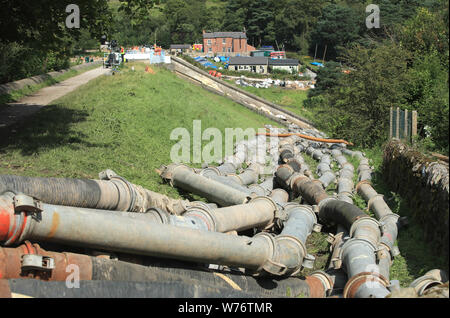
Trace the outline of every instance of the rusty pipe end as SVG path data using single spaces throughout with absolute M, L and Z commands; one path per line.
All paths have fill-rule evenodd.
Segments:
M 375 272 L 362 272 L 350 278 L 346 284 L 343 291 L 343 298 L 355 298 L 355 296 L 362 285 L 369 282 L 375 286 L 381 286 L 385 288 L 390 285 L 390 282 L 384 277 L 380 274 Z
M 0 242 L 3 242 L 6 247 L 14 243 L 19 241 L 22 237 L 24 232 L 25 226 L 28 220 L 28 213 L 20 210 L 16 211 L 18 206 L 15 206 L 14 200 L 15 194 L 8 191 L 3 193 L 0 197 Z
M 328 296 L 332 290 L 334 285 L 333 279 L 328 274 L 323 271 L 315 271 L 310 275 L 306 277 L 306 281 L 309 286 L 310 292 L 310 298 L 324 298 Z

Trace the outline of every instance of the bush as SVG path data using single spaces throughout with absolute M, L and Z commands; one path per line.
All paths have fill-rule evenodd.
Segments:
M 14 42 L 5 44 L 0 43 L 0 83 L 5 83 L 61 69 L 69 67 L 69 62 L 68 53 L 62 52 L 49 51 L 45 52 L 33 49 L 29 47 Z

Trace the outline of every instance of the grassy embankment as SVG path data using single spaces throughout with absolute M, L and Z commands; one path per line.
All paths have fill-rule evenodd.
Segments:
M 170 147 L 180 140 L 170 140 L 171 131 L 178 127 L 185 127 L 192 136 L 193 120 L 201 120 L 202 131 L 209 127 L 217 127 L 224 137 L 225 128 L 261 128 L 266 124 L 279 125 L 237 104 L 228 99 L 206 91 L 200 87 L 180 79 L 166 69 L 154 68 L 156 75 L 144 72 L 145 65 L 140 63 L 128 63 L 121 73 L 114 76 L 101 76 L 58 100 L 43 109 L 29 121 L 11 129 L 17 131 L 8 137 L 0 136 L 0 173 L 34 176 L 97 178 L 99 172 L 108 168 L 112 169 L 134 183 L 139 184 L 149 189 L 177 197 L 181 196 L 175 189 L 162 184 L 154 169 L 163 164 L 170 164 Z M 130 71 L 133 64 L 136 71 Z
M 217 127 L 223 133 L 225 128 L 257 128 L 274 123 L 224 98 L 206 91 L 199 87 L 178 78 L 167 70 L 155 68 L 156 74 L 145 73 L 143 64 L 130 63 L 120 74 L 108 77 L 103 76 L 94 80 L 43 109 L 33 118 L 10 131 L 17 131 L 7 136 L 0 136 L 0 173 L 33 176 L 88 178 L 96 178 L 99 171 L 111 168 L 132 182 L 173 197 L 179 197 L 184 194 L 162 183 L 154 170 L 162 164 L 170 163 L 170 148 L 179 140 L 170 140 L 170 133 L 174 128 L 185 127 L 192 134 L 192 122 L 196 119 L 202 120 L 202 128 Z M 443 267 L 441 258 L 431 254 L 423 240 L 420 225 L 412 223 L 409 227 L 400 231 L 398 242 L 402 255 L 396 258 L 391 271 L 391 279 L 399 279 L 402 286 L 406 286 L 415 278 L 423 274 L 429 269 Z M 402 199 L 389 191 L 380 178 L 381 148 L 364 150 L 375 166 L 375 187 L 378 192 L 384 194 L 393 211 L 402 215 L 409 215 Z M 305 97 L 305 92 L 284 90 L 278 92 L 262 89 L 246 88 L 262 97 L 283 105 L 305 117 L 301 103 Z M 316 256 L 315 269 L 324 269 L 329 253 L 325 233 L 313 233 L 307 241 L 308 252 Z M 363 209 L 366 205 L 362 199 L 356 195 L 355 203 Z M 305 157 L 314 173 L 316 165 L 315 160 Z M 359 163 L 349 157 L 355 168 Z M 329 186 L 328 192 L 333 192 L 333 186 Z M 134 64 L 136 71 L 129 70 Z

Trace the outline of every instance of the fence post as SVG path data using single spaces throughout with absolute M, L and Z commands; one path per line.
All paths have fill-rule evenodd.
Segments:
M 410 141 L 410 137 L 408 133 L 409 133 L 408 115 L 408 111 L 406 108 L 404 111 L 404 138 L 409 141 Z
M 389 134 L 389 139 L 392 139 L 393 131 L 393 107 L 390 107 L 390 119 Z
M 411 124 L 412 122 L 411 133 L 411 138 L 417 135 L 417 111 L 412 111 L 412 117 Z
M 399 107 L 397 107 L 396 114 L 396 127 L 395 138 L 398 139 L 399 139 L 400 136 L 399 131 L 400 127 L 399 129 L 400 123 L 400 111 Z

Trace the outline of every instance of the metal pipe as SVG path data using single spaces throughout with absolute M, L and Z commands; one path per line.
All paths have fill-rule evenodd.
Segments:
M 298 239 L 290 240 L 283 236 L 279 239 L 263 232 L 259 233 L 253 237 L 237 236 L 149 222 L 146 214 L 133 214 L 121 212 L 87 209 L 52 205 L 41 203 L 16 204 L 17 198 L 13 193 L 8 192 L 0 196 L 0 239 L 6 246 L 26 240 L 56 242 L 69 245 L 141 255 L 157 256 L 203 263 L 243 267 L 252 270 L 259 271 L 263 270 L 274 275 L 278 276 L 291 274 L 292 263 L 283 264 L 278 261 L 286 259 L 284 251 L 295 252 L 296 260 L 300 263 L 294 268 L 300 268 L 303 263 L 302 254 L 303 246 L 297 243 Z
M 261 296 L 294 297 L 301 294 L 308 297 L 325 297 L 327 289 L 331 287 L 324 284 L 318 284 L 319 275 L 315 272 L 304 280 L 297 277 L 290 277 L 276 280 L 272 277 L 256 277 L 240 274 L 214 272 L 197 269 L 173 268 L 160 267 L 149 264 L 142 265 L 116 260 L 106 259 L 102 257 L 94 257 L 82 254 L 53 252 L 44 250 L 37 244 L 26 241 L 23 245 L 13 248 L 0 248 L 0 279 L 36 279 L 48 281 L 65 281 L 74 273 L 68 269 L 70 265 L 76 265 L 81 281 L 92 280 L 98 280 L 140 282 L 179 282 L 200 285 L 207 285 L 222 288 L 229 288 L 257 294 Z M 23 266 L 23 259 L 25 255 L 44 259 L 48 262 L 51 257 L 53 268 L 28 268 Z M 163 297 L 159 293 L 157 297 Z M 328 277 L 322 275 L 323 279 Z
M 318 179 L 322 184 L 325 189 L 326 188 L 331 184 L 335 182 L 336 178 L 334 173 L 330 170 L 331 171 L 327 171 Z
M 172 185 L 204 197 L 210 201 L 218 204 L 222 206 L 227 206 L 239 204 L 242 204 L 248 201 L 248 194 L 240 191 L 216 181 L 197 174 L 190 168 L 184 165 L 172 164 L 168 166 L 162 166 L 158 171 L 163 179 L 170 181 L 171 185 Z
M 342 259 L 347 273 L 350 278 L 344 290 L 344 297 L 383 297 L 390 293 L 385 286 L 389 286 L 389 281 L 380 275 L 378 270 L 369 273 L 367 270 L 376 267 L 375 252 L 380 242 L 380 225 L 376 220 L 371 218 L 354 205 L 328 197 L 324 189 L 318 186 L 308 178 L 304 176 L 293 174 L 290 178 L 289 184 L 295 193 L 299 193 L 305 200 L 311 204 L 317 204 L 319 208 L 319 216 L 322 221 L 326 223 L 342 224 L 349 232 L 352 239 L 347 241 L 342 248 Z M 366 284 L 367 281 L 372 281 L 374 284 Z
M 229 177 L 221 175 L 219 170 L 218 170 L 214 167 L 207 167 L 209 168 L 202 169 L 199 173 L 199 174 L 208 178 L 214 180 L 223 184 L 231 187 L 248 195 L 252 193 L 249 189 L 243 186 L 238 182 Z

